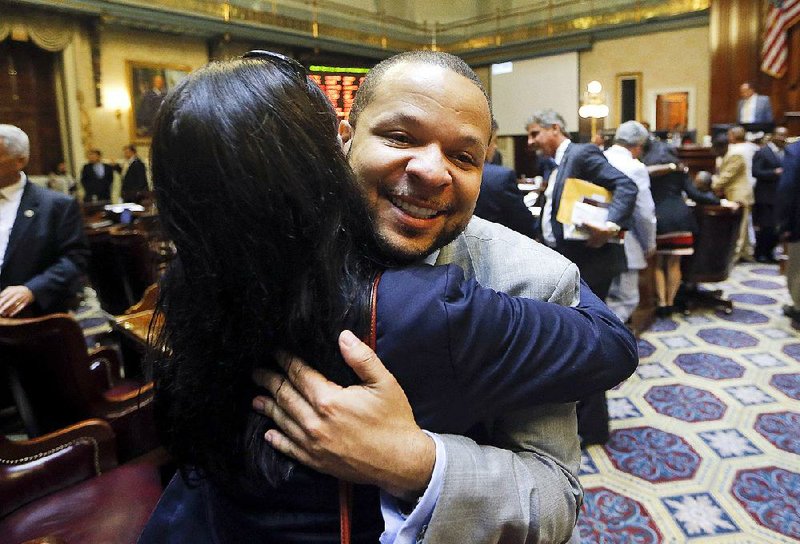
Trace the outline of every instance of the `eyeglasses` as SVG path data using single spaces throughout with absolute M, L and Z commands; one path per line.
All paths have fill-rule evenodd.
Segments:
M 274 61 L 281 62 L 288 66 L 302 79 L 307 78 L 308 72 L 304 66 L 294 59 L 280 53 L 263 50 L 252 50 L 242 55 L 242 59 L 269 59 Z

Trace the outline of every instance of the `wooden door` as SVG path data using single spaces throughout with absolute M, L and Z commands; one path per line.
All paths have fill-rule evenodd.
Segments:
M 681 133 L 686 130 L 688 125 L 688 92 L 672 92 L 657 95 L 656 102 L 656 125 L 655 130 L 660 131 L 671 131 L 678 126 Z
M 47 174 L 63 156 L 55 91 L 55 76 L 56 54 L 45 51 L 28 42 L 18 42 L 8 39 L 0 43 L 0 123 L 17 125 L 29 135 L 31 146 L 31 155 L 29 165 L 25 168 L 26 173 L 36 175 Z

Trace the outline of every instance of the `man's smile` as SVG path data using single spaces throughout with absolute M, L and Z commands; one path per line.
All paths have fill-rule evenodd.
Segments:
M 413 204 L 402 197 L 393 195 L 388 197 L 389 201 L 396 207 L 400 209 L 408 215 L 416 219 L 430 219 L 444 213 L 444 210 L 427 207 Z

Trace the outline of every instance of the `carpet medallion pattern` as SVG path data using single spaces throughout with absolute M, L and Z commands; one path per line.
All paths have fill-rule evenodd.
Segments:
M 639 340 L 640 366 L 628 381 L 608 393 L 612 430 L 608 445 L 589 447 L 582 456 L 581 479 L 587 493 L 579 525 L 581 543 L 692 543 L 767 544 L 800 542 L 800 334 L 782 314 L 781 306 L 789 302 L 785 281 L 775 266 L 750 264 L 737 266 L 728 281 L 715 285 L 735 302 L 732 314 L 699 309 L 691 315 L 658 320 Z

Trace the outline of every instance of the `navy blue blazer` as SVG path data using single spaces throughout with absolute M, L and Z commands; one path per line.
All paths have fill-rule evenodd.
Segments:
M 122 184 L 121 191 L 123 199 L 127 202 L 135 200 L 139 193 L 147 191 L 148 187 L 146 173 L 146 168 L 143 162 L 138 157 L 131 162 L 122 180 Z M 120 173 L 122 169 L 120 166 Z
M 99 177 L 95 174 L 93 163 L 88 163 L 83 166 L 80 180 L 84 190 L 84 202 L 90 202 L 94 200 L 101 201 L 111 201 L 111 188 L 113 181 L 114 168 L 111 165 L 103 163 L 103 175 Z
M 754 196 L 757 204 L 774 204 L 777 184 L 780 177 L 774 170 L 782 166 L 782 159 L 775 153 L 770 145 L 764 145 L 754 154 L 752 164 L 752 174 L 757 180 L 754 189 Z
M 617 244 L 608 244 L 596 249 L 587 247 L 585 242 L 564 240 L 562 224 L 558 222 L 556 218 L 566 178 L 578 178 L 600 185 L 613 193 L 609 208 L 608 220 L 627 228 L 634 209 L 638 188 L 633 181 L 611 165 L 598 147 L 592 144 L 580 144 L 570 143 L 567 148 L 558 167 L 554 190 L 551 222 L 557 250 L 578 265 L 582 276 L 592 285 L 604 283 L 626 269 L 626 262 L 623 245 Z
M 0 277 L 0 290 L 11 285 L 26 285 L 36 297 L 34 303 L 26 310 L 26 314 L 40 315 L 66 311 L 69 299 L 80 289 L 82 277 L 86 270 L 89 248 L 83 229 L 83 220 L 77 201 L 72 197 L 40 187 L 27 180 L 24 188 L 17 215 L 10 236 Z
M 534 239 L 535 231 L 535 219 L 525 205 L 522 194 L 518 188 L 515 174 L 513 170 L 485 162 L 482 177 L 480 192 L 474 211 L 474 215 L 493 222 L 498 223 L 529 237 Z
M 786 146 L 784 152 L 783 171 L 777 189 L 777 212 L 779 232 L 788 232 L 788 241 L 795 242 L 800 240 L 800 141 Z
M 609 388 L 632 373 L 638 361 L 635 339 L 613 313 L 582 283 L 578 308 L 568 308 L 545 302 L 512 297 L 480 287 L 474 280 L 464 280 L 460 267 L 451 265 L 434 267 L 418 266 L 386 271 L 380 283 L 377 300 L 377 353 L 405 390 L 420 426 L 431 431 L 465 434 L 482 420 L 499 416 L 507 411 L 544 403 L 573 401 L 587 394 Z M 276 489 L 266 489 L 261 497 L 228 496 L 206 479 L 193 488 L 177 476 L 169 485 L 142 536 L 141 543 L 168 542 L 222 543 L 250 541 L 291 543 L 338 542 L 338 509 L 336 480 L 299 466 L 287 482 Z M 376 542 L 383 528 L 376 488 L 356 485 L 352 542 Z

